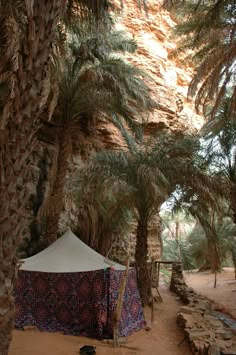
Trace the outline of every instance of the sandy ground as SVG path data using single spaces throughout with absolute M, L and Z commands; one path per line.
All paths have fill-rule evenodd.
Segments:
M 181 305 L 176 299 L 175 295 L 171 294 L 163 285 L 160 290 L 164 303 L 155 303 L 155 321 L 151 331 L 142 330 L 129 337 L 127 343 L 118 349 L 113 349 L 112 345 L 87 338 L 71 336 L 67 336 L 55 333 L 46 333 L 29 330 L 25 331 L 14 331 L 12 342 L 9 355 L 78 355 L 80 347 L 84 345 L 96 345 L 97 355 L 158 355 L 190 355 L 191 353 L 187 343 L 183 342 L 179 347 L 178 344 L 184 337 L 183 333 L 178 328 L 176 324 L 176 318 L 178 310 Z M 146 319 L 150 319 L 150 311 L 148 311 Z
M 214 281 L 214 274 L 207 272 L 202 272 L 192 271 L 191 273 L 185 272 L 185 280 L 189 286 L 193 288 L 197 292 L 207 297 L 216 303 L 219 311 L 225 312 L 231 314 L 236 320 L 236 281 L 234 277 L 234 268 L 225 268 L 221 273 L 217 274 L 217 287 L 213 289 Z

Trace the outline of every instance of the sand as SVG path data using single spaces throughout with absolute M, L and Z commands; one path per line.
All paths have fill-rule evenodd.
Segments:
M 203 272 L 194 271 L 190 273 L 185 272 L 185 280 L 189 286 L 193 288 L 197 292 L 205 296 L 211 300 L 216 304 L 219 311 L 225 312 L 231 315 L 236 319 L 236 281 L 234 277 L 234 268 L 224 268 L 222 272 L 217 275 L 217 287 L 213 289 L 214 281 L 214 274 L 207 271 Z
M 84 345 L 96 345 L 97 355 L 159 355 L 190 355 L 191 353 L 188 345 L 185 341 L 178 347 L 178 343 L 184 338 L 184 334 L 178 328 L 176 322 L 177 313 L 181 303 L 177 300 L 175 295 L 171 294 L 166 287 L 162 286 L 160 290 L 164 303 L 155 303 L 155 321 L 151 331 L 141 330 L 128 338 L 128 342 L 122 347 L 117 349 L 113 349 L 111 344 L 109 344 L 87 338 L 71 336 L 54 333 L 39 332 L 31 330 L 23 331 L 14 331 L 12 344 L 10 350 L 9 355 L 78 355 L 80 347 Z M 150 311 L 148 311 L 146 319 L 150 319 Z
M 30 330 L 24 331 L 14 331 L 13 335 L 13 339 L 10 350 L 9 355 L 78 355 L 80 347 L 84 345 L 95 345 L 97 350 L 97 355 L 177 355 L 191 355 L 188 343 L 184 342 L 178 347 L 179 342 L 184 338 L 183 332 L 179 330 L 176 324 L 176 318 L 178 310 L 181 305 L 175 295 L 170 293 L 166 287 L 162 285 L 160 290 L 164 303 L 155 303 L 155 321 L 152 327 L 151 331 L 142 330 L 129 337 L 127 343 L 118 349 L 113 349 L 111 344 L 82 337 L 68 336 L 56 333 L 49 333 Z M 188 285 L 192 287 L 198 292 L 209 298 L 217 304 L 218 310 L 224 311 L 230 314 L 236 319 L 236 282 L 233 268 L 224 268 L 223 272 L 217 275 L 217 288 L 213 289 L 214 275 L 209 272 L 200 272 L 194 271 L 190 273 L 185 273 L 185 279 Z M 146 314 L 146 319 L 150 319 L 150 310 Z

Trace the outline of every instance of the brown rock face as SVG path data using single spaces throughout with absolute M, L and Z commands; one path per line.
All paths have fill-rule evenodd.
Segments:
M 138 44 L 138 51 L 133 55 L 127 56 L 127 59 L 136 65 L 144 69 L 150 75 L 153 80 L 151 83 L 151 89 L 152 93 L 159 105 L 159 107 L 149 119 L 151 129 L 165 127 L 174 130 L 185 130 L 191 128 L 199 128 L 202 123 L 202 118 L 194 113 L 192 102 L 187 103 L 187 94 L 188 86 L 191 80 L 191 69 L 182 67 L 178 64 L 178 60 L 173 61 L 169 59 L 169 55 L 172 49 L 176 47 L 176 39 L 173 34 L 172 30 L 175 25 L 168 12 L 162 8 L 162 1 L 158 0 L 148 0 L 148 15 L 137 7 L 137 0 L 128 0 L 124 7 L 123 16 L 120 17 L 117 25 L 118 29 L 122 29 L 129 32 L 136 40 Z
M 176 39 L 173 34 L 172 30 L 175 25 L 168 12 L 162 8 L 162 0 L 148 0 L 148 14 L 137 6 L 137 0 L 128 0 L 124 2 L 123 13 L 118 17 L 117 29 L 129 32 L 136 40 L 138 44 L 138 48 L 137 52 L 131 55 L 126 55 L 126 59 L 135 65 L 145 70 L 151 78 L 149 81 L 150 85 L 151 94 L 158 104 L 158 109 L 148 116 L 147 130 L 145 133 L 150 134 L 156 130 L 163 129 L 169 129 L 176 132 L 194 131 L 200 128 L 203 123 L 203 118 L 195 113 L 193 101 L 188 101 L 187 96 L 188 86 L 191 80 L 191 68 L 181 67 L 177 60 L 172 60 L 168 57 L 171 51 L 176 45 Z M 129 236 L 119 238 L 114 244 L 110 256 L 120 262 L 124 262 L 126 259 L 127 248 L 129 248 L 131 255 L 131 262 L 134 262 L 134 253 L 136 241 L 136 226 L 134 222 L 133 233 Z M 124 143 L 117 129 L 113 128 L 111 124 L 102 123 L 99 128 L 99 132 L 103 138 L 106 147 L 113 149 L 120 149 L 124 148 Z M 159 236 L 158 228 L 151 223 L 149 230 L 149 262 L 153 259 L 158 260 L 161 256 L 161 244 Z
M 192 99 L 187 101 L 187 91 L 192 75 L 191 68 L 183 67 L 178 63 L 178 59 L 172 60 L 169 57 L 171 50 L 176 47 L 176 39 L 172 31 L 175 23 L 171 18 L 169 12 L 163 9 L 161 0 L 148 0 L 148 13 L 146 14 L 144 10 L 137 7 L 138 0 L 128 0 L 124 2 L 123 12 L 119 15 L 116 28 L 119 30 L 124 30 L 134 37 L 138 44 L 138 48 L 137 53 L 126 55 L 126 59 L 135 65 L 145 70 L 151 78 L 150 85 L 151 93 L 156 100 L 159 106 L 157 110 L 148 116 L 147 134 L 159 129 L 170 129 L 173 131 L 186 131 L 198 129 L 203 125 L 203 118 L 195 113 Z M 117 133 L 111 125 L 107 130 L 105 123 L 101 123 L 101 129 L 107 134 L 104 138 L 107 146 L 111 148 L 119 148 L 120 140 L 116 143 Z
M 176 40 L 173 36 L 171 30 L 175 24 L 167 11 L 163 10 L 161 6 L 161 0 L 148 0 L 148 16 L 143 9 L 140 10 L 137 5 L 138 0 L 124 0 L 124 4 L 123 13 L 119 15 L 117 23 L 117 29 L 129 32 L 136 40 L 138 44 L 138 48 L 137 52 L 131 55 L 127 55 L 126 59 L 146 71 L 151 78 L 150 82 L 150 89 L 152 94 L 159 106 L 157 110 L 148 116 L 147 134 L 151 134 L 154 131 L 160 129 L 169 129 L 176 132 L 199 128 L 203 122 L 202 118 L 195 113 L 193 102 L 187 102 L 187 93 L 188 85 L 191 79 L 191 68 L 187 68 L 181 67 L 177 60 L 172 60 L 168 58 L 171 51 L 176 45 Z M 91 135 L 93 137 L 84 137 L 86 151 L 93 150 L 93 142 L 92 138 L 102 144 L 107 148 L 114 149 L 126 148 L 124 142 L 117 129 L 111 123 L 107 123 L 101 116 L 96 132 L 97 136 Z M 132 234 L 126 238 L 120 239 L 115 243 L 111 254 L 122 263 L 126 260 L 126 255 L 127 247 L 130 248 L 132 262 L 134 258 L 136 227 L 136 224 L 134 224 Z M 149 262 L 153 259 L 160 259 L 161 254 L 160 231 L 160 224 L 151 223 L 149 231 Z M 65 209 L 60 222 L 60 233 L 66 231 L 68 227 L 72 227 L 76 222 L 77 214 L 76 207 L 72 205 L 70 199 L 66 198 Z M 42 132 L 45 140 L 52 144 L 55 139 L 55 132 L 50 130 L 50 123 L 48 123 L 48 127 Z M 36 185 L 41 183 L 40 172 L 37 167 L 34 178 L 35 184 L 31 187 L 36 190 Z M 31 191 L 38 204 L 39 197 L 36 196 L 36 191 Z M 83 155 L 80 146 L 74 148 Z M 36 164 L 40 159 L 40 157 L 35 158 Z M 44 189 L 48 190 L 46 181 Z M 79 140 L 78 143 L 82 145 L 83 141 Z M 130 240 L 130 245 L 126 245 L 128 240 Z

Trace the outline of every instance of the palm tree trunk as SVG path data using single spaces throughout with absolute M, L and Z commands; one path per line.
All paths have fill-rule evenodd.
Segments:
M 178 260 L 181 261 L 181 252 L 179 233 L 179 222 L 177 219 L 175 229 L 175 238 L 177 242 L 178 254 Z
M 236 246 L 235 244 L 231 250 L 232 258 L 234 266 L 235 278 L 236 280 Z
M 137 276 L 139 289 L 142 302 L 144 306 L 150 304 L 151 294 L 151 286 L 149 273 L 148 268 L 148 262 L 147 264 L 148 258 L 148 223 L 147 219 L 141 219 L 141 217 L 138 221 L 137 232 L 136 242 L 135 259 L 137 271 Z
M 0 355 L 7 355 L 12 336 L 13 323 L 14 319 L 14 300 L 12 294 L 12 290 L 9 290 L 9 284 L 12 285 L 13 278 L 10 271 L 7 276 L 5 272 L 1 272 L 0 281 L 1 288 L 0 299 Z M 13 272 L 15 268 L 11 265 L 10 265 Z M 8 265 L 5 266 L 9 269 Z
M 17 247 L 22 239 L 26 213 L 25 208 L 28 201 L 28 185 L 31 181 L 31 175 L 32 151 L 35 147 L 36 143 L 37 120 L 47 100 L 49 80 L 49 69 L 48 62 L 58 16 L 64 4 L 63 0 L 36 0 L 27 7 L 27 23 L 23 41 L 16 50 L 18 54 L 16 69 L 14 73 L 14 82 L 8 108 L 7 118 L 1 128 L 0 137 L 0 255 L 0 355 L 7 355 L 11 339 L 11 331 L 13 326 L 14 310 L 13 288 L 17 272 Z M 0 121 L 3 119 L 1 115 Z
M 58 149 L 58 156 L 57 161 L 56 174 L 50 194 L 48 201 L 49 206 L 46 224 L 46 232 L 44 238 L 44 245 L 47 246 L 51 245 L 57 239 L 57 235 L 59 226 L 60 215 L 63 209 L 64 199 L 64 189 L 65 179 L 68 167 L 68 162 L 70 151 L 70 136 L 71 132 L 70 130 L 70 126 L 64 126 L 61 130 L 58 141 L 59 144 Z
M 232 182 L 231 181 L 230 196 L 230 205 L 232 213 L 232 218 L 235 225 L 236 225 L 236 184 Z
M 231 191 L 231 207 L 233 214 L 232 218 L 235 225 L 236 225 L 236 184 L 232 184 Z M 235 280 L 236 278 L 236 245 L 232 250 L 232 256 L 235 272 Z
M 210 265 L 212 272 L 220 271 L 221 269 L 221 260 L 219 252 L 217 234 L 215 228 L 213 219 L 211 215 L 209 214 L 204 216 L 200 213 L 196 213 L 196 210 L 195 213 L 195 217 L 196 215 L 199 221 L 202 226 L 206 236 L 208 244 L 208 254 Z
M 236 257 L 233 258 L 234 267 L 235 271 L 234 269 L 235 273 L 235 280 L 236 278 Z

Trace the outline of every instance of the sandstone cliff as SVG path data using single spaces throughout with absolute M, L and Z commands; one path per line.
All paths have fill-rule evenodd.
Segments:
M 194 113 L 194 106 L 192 101 L 187 101 L 187 94 L 188 86 L 191 80 L 191 68 L 182 67 L 178 61 L 170 59 L 169 55 L 172 49 L 176 46 L 175 39 L 171 30 L 175 24 L 171 18 L 168 12 L 161 7 L 161 0 L 148 0 L 148 15 L 143 9 L 139 9 L 137 5 L 138 0 L 125 0 L 122 13 L 119 14 L 117 22 L 117 29 L 128 31 L 136 40 L 138 44 L 138 49 L 135 54 L 126 56 L 127 60 L 144 69 L 151 76 L 150 87 L 151 91 L 158 104 L 158 109 L 148 117 L 147 134 L 158 129 L 169 129 L 173 131 L 185 131 L 198 129 L 203 123 L 202 118 Z M 101 120 L 97 128 L 97 134 L 107 148 L 119 149 L 125 146 L 119 133 L 112 125 Z M 149 256 L 156 259 L 160 258 L 161 247 L 159 238 L 160 234 L 160 221 L 156 220 L 150 227 L 150 231 L 151 238 L 149 241 Z M 122 260 L 127 248 L 127 239 L 131 240 L 131 253 L 133 256 L 135 241 L 135 224 L 134 226 L 132 236 L 125 240 L 117 240 L 111 253 L 117 259 Z M 69 198 L 65 208 L 67 212 L 63 214 L 60 226 L 63 233 L 71 224 L 71 220 L 76 217 L 76 209 L 74 205 L 72 206 Z M 89 143 L 89 137 L 85 148 L 88 150 Z M 40 175 L 34 179 L 40 181 Z
M 135 38 L 138 44 L 138 51 L 133 55 L 126 55 L 127 60 L 145 70 L 152 77 L 150 88 L 153 96 L 158 104 L 158 109 L 148 117 L 147 134 L 159 129 L 169 129 L 176 132 L 192 131 L 196 131 L 203 125 L 203 118 L 195 113 L 193 100 L 187 100 L 188 86 L 191 80 L 191 68 L 183 67 L 177 59 L 173 60 L 170 59 L 170 53 L 176 46 L 175 40 L 172 30 L 176 23 L 171 18 L 169 12 L 163 9 L 161 0 L 148 0 L 148 13 L 137 7 L 137 0 L 127 0 L 124 4 L 123 12 L 118 18 L 117 25 L 117 29 L 127 31 Z M 110 256 L 120 262 L 125 262 L 127 250 L 128 248 L 130 251 L 132 263 L 134 259 L 136 225 L 134 222 L 133 229 L 133 233 L 129 236 L 122 236 L 114 241 Z M 148 243 L 149 249 L 148 261 L 160 259 L 162 250 L 160 237 L 161 233 L 161 222 L 157 215 L 149 227 L 149 239 Z M 102 123 L 99 128 L 100 132 L 107 147 L 116 149 L 124 146 L 122 140 L 116 129 L 110 124 Z
M 158 129 L 170 129 L 173 131 L 182 131 L 199 129 L 203 122 L 202 117 L 195 113 L 192 99 L 188 102 L 187 97 L 188 86 L 191 80 L 191 69 L 184 67 L 177 60 L 171 60 L 169 57 L 171 50 L 176 47 L 176 39 L 173 34 L 172 30 L 175 24 L 171 18 L 169 12 L 163 9 L 161 0 L 148 0 L 147 4 L 148 8 L 148 14 L 137 6 L 137 0 L 126 0 L 123 9 L 117 20 L 117 29 L 127 31 L 130 35 L 134 37 L 138 44 L 138 49 L 136 53 L 131 55 L 126 56 L 127 60 L 143 69 L 149 74 L 152 79 L 150 83 L 151 91 L 159 106 L 157 110 L 148 117 L 147 134 Z M 99 129 L 107 146 L 116 148 L 123 144 L 118 133 L 111 125 L 101 123 Z
M 123 12 L 119 15 L 116 26 L 118 30 L 123 30 L 127 32 L 136 39 L 138 45 L 138 49 L 136 53 L 131 55 L 126 55 L 126 59 L 135 65 L 145 70 L 151 78 L 150 85 L 150 89 L 153 97 L 158 104 L 158 109 L 149 115 L 146 131 L 147 134 L 159 129 L 169 129 L 176 132 L 190 131 L 194 131 L 200 128 L 203 122 L 202 118 L 195 113 L 193 101 L 188 101 L 187 96 L 188 86 L 191 80 L 191 68 L 182 67 L 177 59 L 172 61 L 169 56 L 171 51 L 176 45 L 172 30 L 175 24 L 171 18 L 169 13 L 161 7 L 161 0 L 148 0 L 148 11 L 147 15 L 143 9 L 139 9 L 137 5 L 137 0 L 128 0 L 124 2 Z M 125 263 L 127 250 L 130 250 L 131 260 L 131 264 L 134 260 L 134 255 L 136 239 L 136 223 L 133 223 L 131 235 L 114 236 L 114 241 L 109 256 L 114 259 L 122 263 Z M 98 127 L 98 133 L 106 148 L 113 149 L 120 149 L 124 148 L 124 143 L 117 129 L 112 124 L 101 121 Z M 150 224 L 149 229 L 149 238 L 148 242 L 149 250 L 149 262 L 153 259 L 158 260 L 161 256 L 161 220 L 157 215 Z

